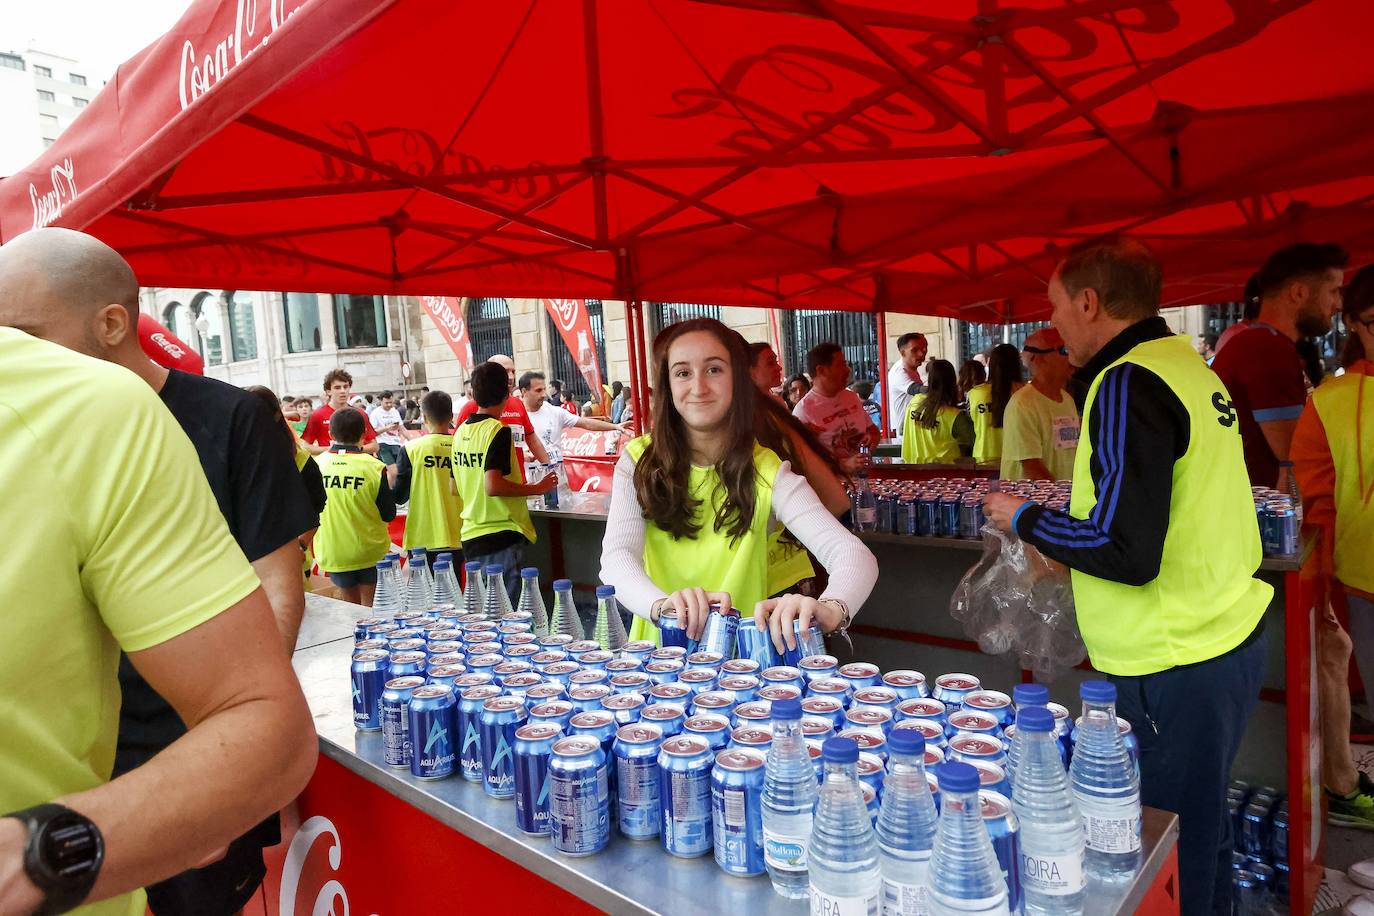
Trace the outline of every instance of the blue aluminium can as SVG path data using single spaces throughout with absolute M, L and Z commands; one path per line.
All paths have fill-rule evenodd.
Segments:
M 569 722 L 568 732 L 575 735 L 583 735 L 596 738 L 601 744 L 608 773 L 607 780 L 609 803 L 613 812 L 615 810 L 617 791 L 612 753 L 617 727 L 612 714 L 601 709 L 576 713 Z
M 552 845 L 556 851 L 569 856 L 588 856 L 601 851 L 608 844 L 610 822 L 608 792 L 608 777 L 605 754 L 598 739 L 589 736 L 578 735 L 558 739 L 553 743 L 548 766 L 549 788 L 549 820 Z
M 650 676 L 641 671 L 625 671 L 614 674 L 609 681 L 613 691 L 618 694 L 646 694 L 652 685 Z
M 642 710 L 646 704 L 643 695 L 636 693 L 618 693 L 603 698 L 601 702 L 602 709 L 611 713 L 617 726 L 631 724 L 639 720 Z
M 548 835 L 551 831 L 549 812 L 549 762 L 553 745 L 562 734 L 561 728 L 550 722 L 531 722 L 516 728 L 514 749 L 516 825 L 522 832 L 533 835 Z
M 578 662 L 569 660 L 548 664 L 542 674 L 548 679 L 562 684 L 566 687 L 570 685 L 570 679 L 572 675 L 581 671 L 581 666 Z
M 685 668 L 685 661 L 671 659 L 656 659 L 646 663 L 643 670 L 649 678 L 652 685 L 658 685 L 676 682 L 679 675 Z
M 1006 768 L 997 764 L 985 761 L 976 761 L 970 764 L 978 771 L 981 789 L 997 793 L 1008 799 L 1011 795 L 1011 782 Z
M 828 696 L 812 696 L 804 699 L 801 704 L 804 716 L 811 716 L 827 719 L 836 730 L 846 727 L 845 710 L 843 705 L 838 699 Z
M 676 682 L 652 686 L 649 691 L 646 699 L 649 705 L 656 705 L 662 703 L 674 704 L 685 710 L 689 705 L 694 694 L 690 686 Z
M 637 660 L 641 665 L 647 662 L 656 647 L 653 642 L 646 640 L 636 640 L 625 643 L 620 650 L 622 658 Z
M 354 636 L 355 640 L 362 640 L 367 639 L 371 628 L 382 625 L 387 624 L 391 622 L 389 618 L 378 616 L 370 616 L 355 620 Z
M 731 724 L 735 727 L 746 725 L 771 728 L 771 702 L 764 700 L 758 700 L 737 705 L 732 715 Z
M 947 721 L 946 732 L 949 738 L 961 733 L 979 734 L 995 737 L 1001 737 L 1003 733 L 997 717 L 990 713 L 975 709 L 965 709 L 961 708 L 950 712 Z
M 385 765 L 400 768 L 409 768 L 411 755 L 411 740 L 408 721 L 408 707 L 412 691 L 425 683 L 425 678 L 417 676 L 407 676 L 387 681 L 381 697 L 382 741 L 382 756 Z
M 614 653 L 600 649 L 595 649 L 580 654 L 577 659 L 584 669 L 598 670 L 606 673 L 608 664 L 615 659 Z
M 962 500 L 958 492 L 942 494 L 939 504 L 938 534 L 942 537 L 952 538 L 960 536 L 960 519 Z
M 960 503 L 959 536 L 966 539 L 978 539 L 981 535 L 981 531 L 985 519 L 981 497 L 971 494 L 963 497 Z
M 545 649 L 531 656 L 527 659 L 533 666 L 535 671 L 545 675 L 547 667 L 553 664 L 569 660 L 568 653 L 560 649 Z
M 1015 715 L 1011 698 L 1007 695 L 998 691 L 980 690 L 967 694 L 962 702 L 964 709 L 976 710 L 990 714 L 997 720 L 999 726 L 1004 728 L 1014 723 Z
M 623 726 L 618 729 L 613 747 L 618 792 L 617 797 L 616 823 L 621 834 L 630 839 L 653 839 L 659 836 L 660 811 L 658 755 L 664 732 L 658 725 L 642 722 Z
M 677 683 L 682 686 L 686 686 L 692 694 L 696 694 L 714 690 L 719 676 L 717 669 L 709 668 L 689 668 L 679 674 Z
M 558 725 L 561 731 L 567 732 L 570 720 L 577 710 L 571 702 L 560 698 L 542 702 L 529 709 L 529 722 L 547 722 Z
M 742 675 L 757 676 L 763 668 L 758 662 L 748 658 L 735 658 L 723 662 L 720 669 L 722 677 L 736 675 Z
M 465 667 L 460 664 L 432 666 L 427 671 L 427 683 L 447 684 L 452 687 L 456 687 L 456 682 L 459 677 L 466 672 Z
M 489 797 L 501 799 L 513 798 L 515 793 L 515 767 L 513 753 L 516 731 L 528 718 L 522 697 L 500 696 L 486 701 L 478 718 L 479 723 L 484 790 Z
M 720 654 L 724 660 L 732 658 L 736 647 L 737 635 L 740 628 L 740 612 L 733 608 L 722 608 L 714 605 L 707 617 L 697 649 Z
M 693 696 L 689 711 L 693 716 L 707 714 L 724 717 L 728 723 L 734 708 L 739 703 L 732 692 L 724 690 L 717 690 L 699 694 Z
M 447 685 L 424 685 L 414 689 L 408 708 L 408 726 L 413 748 L 410 761 L 410 771 L 415 777 L 425 779 L 444 778 L 453 775 L 455 760 L 454 735 L 456 731 L 454 692 Z
M 1291 505 L 1287 501 L 1270 502 L 1269 507 L 1272 511 L 1273 538 L 1277 554 L 1281 556 L 1292 556 L 1298 552 L 1298 536 L 1296 515 Z
M 856 764 L 856 772 L 860 781 L 872 788 L 877 796 L 881 797 L 885 769 L 883 761 L 874 754 L 866 753 L 861 753 Z
M 584 668 L 569 676 L 567 685 L 570 691 L 580 686 L 600 684 L 609 685 L 610 676 L 604 669 Z
M 528 710 L 552 700 L 561 700 L 566 698 L 567 691 L 564 685 L 551 681 L 543 681 L 528 688 L 525 692 L 525 700 Z
M 824 635 L 819 625 L 813 624 L 803 631 L 800 626 L 800 620 L 794 620 L 793 625 L 796 648 L 786 649 L 783 654 L 783 665 L 798 668 L 802 659 L 814 656 L 822 656 L 825 652 Z
M 364 731 L 379 731 L 382 726 L 380 703 L 387 679 L 388 653 L 380 648 L 355 653 L 352 657 L 351 668 L 353 718 L 356 729 Z
M 799 668 L 792 666 L 774 666 L 763 670 L 759 676 L 761 683 L 764 687 L 776 685 L 789 685 L 795 687 L 800 691 L 805 689 L 805 681 Z
M 477 783 L 484 782 L 479 717 L 486 701 L 501 696 L 501 689 L 493 684 L 465 688 L 461 693 L 458 701 L 456 723 L 458 733 L 462 735 L 459 752 L 460 772 L 464 780 Z
M 1021 891 L 1019 842 L 1019 827 L 1008 798 L 1000 793 L 980 789 L 979 794 L 983 820 L 988 830 L 1008 891 L 1009 910 L 1019 912 Z
M 939 499 L 932 494 L 925 494 L 917 499 L 915 507 L 915 523 L 917 536 L 933 537 L 939 535 Z
M 388 650 L 388 642 L 384 639 L 378 639 L 364 638 L 366 639 L 355 640 L 355 644 L 353 649 L 354 653 L 370 650 Z
M 538 674 L 531 671 L 506 676 L 502 686 L 506 695 L 516 697 L 524 701 L 528 690 L 541 684 L 545 680 Z M 555 686 L 561 689 L 563 686 L 555 683 Z
M 889 713 L 895 718 L 895 710 L 900 699 L 896 691 L 889 687 L 883 686 L 861 688 L 855 691 L 851 699 L 850 709 L 869 708 L 880 709 Z
M 875 665 L 864 662 L 854 662 L 840 666 L 837 670 L 838 677 L 850 686 L 851 692 L 865 687 L 876 686 L 880 681 L 880 669 Z
M 456 693 L 461 697 L 461 693 L 469 687 L 493 685 L 495 680 L 490 674 L 473 672 L 467 672 L 457 678 L 454 684 Z
M 424 651 L 413 651 L 411 652 L 394 652 L 390 654 L 387 669 L 387 680 L 410 675 L 424 675 L 427 664 L 427 657 Z
M 643 673 L 644 662 L 640 658 L 622 656 L 611 660 L 606 664 L 605 669 L 612 679 L 621 674 L 628 673 Z
M 925 675 L 917 671 L 904 669 L 890 671 L 883 674 L 881 680 L 882 685 L 894 691 L 900 700 L 921 699 L 929 696 Z
M 713 754 L 725 748 L 729 741 L 731 727 L 729 718 L 716 714 L 695 714 L 684 721 L 682 734 L 698 735 L 706 739 Z
M 947 709 L 944 703 L 933 698 L 922 698 L 911 700 L 902 700 L 897 706 L 895 712 L 895 718 L 899 721 L 916 718 L 933 720 L 943 727 L 947 716 Z
M 744 877 L 762 874 L 765 870 L 761 813 L 761 803 L 764 785 L 765 755 L 759 751 L 745 748 L 726 749 L 717 753 L 711 777 L 711 819 L 713 824 L 715 859 L 720 868 L 730 875 Z
M 660 644 L 664 647 L 677 647 L 690 652 L 695 646 L 695 641 L 689 639 L 686 628 L 679 619 L 676 608 L 666 607 L 661 609 L 658 623 L 660 634 Z
M 660 703 L 641 709 L 640 724 L 653 724 L 660 728 L 664 737 L 671 737 L 680 733 L 686 718 L 683 707 L 670 703 Z
M 707 738 L 699 735 L 683 734 L 663 740 L 658 759 L 660 771 L 661 845 L 668 854 L 683 858 L 695 858 L 710 852 L 714 846 L 711 818 L 711 774 L 713 758 Z
M 974 764 L 979 761 L 986 761 L 1005 767 L 1008 759 L 1004 742 L 996 736 L 983 734 L 959 733 L 949 739 L 948 759 Z
M 578 711 L 583 712 L 600 710 L 602 700 L 613 694 L 612 688 L 607 684 L 586 684 L 573 687 L 569 692 L 569 700 Z
M 745 725 L 732 730 L 727 748 L 747 748 L 766 753 L 771 746 L 772 734 L 770 730 L 753 726 Z
M 807 697 L 818 696 L 831 697 L 847 707 L 854 688 L 845 680 L 839 677 L 822 677 L 810 681 L 807 686 Z
M 760 686 L 760 681 L 756 676 L 747 674 L 726 675 L 718 680 L 715 692 L 728 693 L 733 696 L 734 704 L 749 702 L 756 699 Z
M 739 626 L 736 636 L 738 658 L 754 661 L 764 669 L 782 664 L 782 656 L 773 645 L 770 632 L 761 629 L 751 621 Z
M 958 673 L 950 673 L 938 676 L 931 696 L 948 706 L 959 707 L 966 696 L 975 691 L 981 689 L 981 681 L 976 677 L 968 674 Z
M 718 674 L 726 657 L 720 653 L 700 649 L 691 653 L 685 657 L 687 670 L 702 669 L 710 669 Z
M 816 680 L 837 677 L 838 661 L 836 657 L 824 654 L 815 654 L 800 659 L 795 666 L 801 671 L 809 692 L 810 684 Z

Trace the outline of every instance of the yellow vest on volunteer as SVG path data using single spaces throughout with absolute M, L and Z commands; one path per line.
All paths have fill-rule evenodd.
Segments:
M 1374 593 L 1374 507 L 1370 500 L 1370 492 L 1374 487 L 1374 384 L 1366 384 L 1369 377 L 1360 372 L 1348 371 L 1342 376 L 1328 379 L 1312 393 L 1312 401 L 1324 428 L 1335 472 L 1334 500 L 1336 511 L 1333 566 L 1336 578 L 1345 585 L 1366 593 Z M 1366 492 L 1360 492 L 1362 481 Z
M 917 412 L 929 396 L 925 392 L 914 396 L 909 406 L 904 428 L 902 447 L 902 460 L 906 463 L 951 463 L 960 457 L 960 447 L 953 434 L 954 423 L 960 414 L 957 408 L 945 406 L 939 408 L 935 427 L 927 427 L 916 420 Z
M 979 462 L 999 462 L 1002 452 L 1002 427 L 993 425 L 993 414 L 991 402 L 992 393 L 990 383 L 984 382 L 970 389 L 967 393 L 969 413 L 973 423 L 975 434 L 972 456 Z
M 376 502 L 384 467 L 379 460 L 360 451 L 331 451 L 317 457 L 327 496 L 326 504 L 314 542 L 318 565 L 326 572 L 344 572 L 369 568 L 382 559 L 392 545 L 387 523 L 381 518 Z
M 769 570 L 768 596 L 775 595 L 806 579 L 816 576 L 815 569 L 805 548 L 781 524 L 775 524 L 769 536 L 768 566 Z
M 782 462 L 775 453 L 756 443 L 753 457 L 755 469 L 755 506 L 751 525 L 741 538 L 732 544 L 727 532 L 715 530 L 713 520 L 726 495 L 715 468 L 691 467 L 688 490 L 691 497 L 700 501 L 692 517 L 700 526 L 696 537 L 677 539 L 650 521 L 645 524 L 644 571 L 659 588 L 668 593 L 689 587 L 728 592 L 743 617 L 752 617 L 756 603 L 770 596 L 769 531 L 774 481 Z M 636 616 L 628 638 L 658 642 L 658 628 L 646 618 Z M 626 447 L 632 459 L 638 462 L 651 441 L 648 435 L 633 439 Z
M 446 434 L 429 434 L 404 443 L 404 448 L 411 466 L 410 493 L 402 547 L 408 550 L 414 547 L 435 548 L 459 548 L 462 543 L 462 503 L 457 494 L 452 471 L 453 436 Z
M 484 415 L 480 421 L 460 423 L 452 442 L 453 473 L 461 505 L 461 536 L 464 542 L 503 531 L 519 531 L 532 543 L 537 539 L 529 514 L 525 497 L 493 497 L 486 494 L 486 456 L 493 440 L 503 427 L 499 419 Z M 524 482 L 518 453 L 512 440 L 509 472 L 504 477 L 516 485 Z
M 1089 389 L 1083 413 L 1084 432 L 1077 448 L 1070 507 L 1073 518 L 1088 519 L 1098 502 L 1091 473 L 1092 449 L 1091 411 L 1103 378 L 1110 368 L 1129 362 L 1155 373 L 1174 392 L 1189 415 L 1190 438 L 1186 453 L 1174 463 L 1170 512 L 1159 575 L 1144 586 L 1133 586 L 1071 571 L 1078 624 L 1093 665 L 1100 671 L 1121 676 L 1139 676 L 1218 657 L 1239 645 L 1254 631 L 1272 596 L 1272 587 L 1253 577 L 1263 556 L 1239 430 L 1228 391 L 1185 338 L 1173 336 L 1141 343 L 1098 375 Z

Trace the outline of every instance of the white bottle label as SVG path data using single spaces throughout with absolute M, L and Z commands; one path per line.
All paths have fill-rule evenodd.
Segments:
M 1024 887 L 1046 895 L 1071 895 L 1083 890 L 1086 883 L 1082 856 L 1069 853 L 1046 856 L 1027 852 L 1022 849 L 1021 877 Z
M 1084 818 L 1086 846 L 1093 851 L 1105 853 L 1130 853 L 1141 850 L 1141 819 L 1138 814 L 1133 817 L 1123 818 L 1107 818 L 1086 814 Z
M 882 916 L 927 916 L 932 912 L 928 879 L 928 861 L 913 863 L 909 875 L 915 883 L 902 883 L 884 877 L 882 883 Z
M 805 871 L 807 867 L 807 846 L 809 838 L 784 835 L 773 832 L 764 828 L 764 838 L 765 860 L 767 865 L 783 871 Z
M 879 895 L 865 896 L 833 896 L 820 891 L 812 884 L 810 888 L 811 916 L 880 916 Z

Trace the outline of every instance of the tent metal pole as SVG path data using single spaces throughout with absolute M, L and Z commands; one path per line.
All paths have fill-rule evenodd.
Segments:
M 878 309 L 875 314 L 879 361 L 877 372 L 877 380 L 881 387 L 881 394 L 879 401 L 883 438 L 891 436 L 892 427 L 889 415 L 889 406 L 891 395 L 886 386 L 888 359 L 886 313 Z

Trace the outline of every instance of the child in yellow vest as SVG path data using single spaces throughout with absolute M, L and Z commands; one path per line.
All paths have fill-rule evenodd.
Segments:
M 452 453 L 453 437 L 448 431 L 452 421 L 452 399 L 445 391 L 433 390 L 424 395 L 421 406 L 426 435 L 407 441 L 398 459 L 394 496 L 398 504 L 408 504 L 406 523 L 402 544 L 407 551 L 417 547 L 424 548 L 431 565 L 440 554 L 450 554 L 455 572 L 463 567 L 461 501 L 458 496 L 452 472 Z
M 327 496 L 320 527 L 314 542 L 318 564 L 340 591 L 343 600 L 370 607 L 377 582 L 375 564 L 383 558 L 392 545 L 387 523 L 396 517 L 396 505 L 381 461 L 360 449 L 366 428 L 363 415 L 352 407 L 335 411 L 329 420 L 331 441 L 328 451 L 317 457 Z
M 524 547 L 537 539 L 526 505 L 527 497 L 544 494 L 558 485 L 552 474 L 533 484 L 525 484 L 511 429 L 502 423 L 501 415 L 511 391 L 506 369 L 498 363 L 483 363 L 474 369 L 471 380 L 477 411 L 458 426 L 452 441 L 452 470 L 461 504 L 461 538 L 468 561 L 501 566 L 508 591 L 517 595 Z

